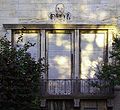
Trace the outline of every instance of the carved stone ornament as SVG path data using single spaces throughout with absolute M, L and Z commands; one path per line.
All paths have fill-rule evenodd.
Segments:
M 65 9 L 64 4 L 60 3 L 56 5 L 55 9 L 55 13 L 52 13 L 52 11 L 49 15 L 49 18 L 52 20 L 56 20 L 56 19 L 61 21 L 64 20 L 62 21 L 66 20 L 70 20 L 71 19 L 71 15 L 70 12 L 65 13 Z
M 74 107 L 80 107 L 80 99 L 74 99 Z
M 46 107 L 46 99 L 41 99 L 40 103 L 40 107 Z

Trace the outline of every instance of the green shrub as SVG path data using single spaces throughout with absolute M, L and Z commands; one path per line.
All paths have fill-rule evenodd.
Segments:
M 98 79 L 102 79 L 107 81 L 115 85 L 120 85 L 120 38 L 114 38 L 112 46 L 112 51 L 108 53 L 110 53 L 110 58 L 108 59 L 112 61 L 110 62 L 105 63 L 107 62 L 103 62 L 97 66 L 98 68 L 97 73 L 96 71 L 96 75 Z
M 0 39 L 0 110 L 37 110 L 39 109 L 39 105 L 40 95 L 39 96 L 40 88 L 39 86 L 41 74 L 45 71 L 45 65 L 41 62 L 45 59 L 43 58 L 38 61 L 35 61 L 35 59 L 31 57 L 30 53 L 27 52 L 27 51 L 31 46 L 35 46 L 29 42 L 28 42 L 21 48 L 17 48 L 10 44 L 13 44 L 5 38 L 6 37 Z

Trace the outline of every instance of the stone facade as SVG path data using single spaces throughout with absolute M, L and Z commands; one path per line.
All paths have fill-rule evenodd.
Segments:
M 113 24 L 117 26 L 118 31 L 119 31 L 120 23 L 120 0 L 0 0 L 0 36 L 2 36 L 6 33 L 6 29 L 3 26 L 3 24 L 92 24 L 96 25 L 99 24 Z M 54 13 L 56 12 L 55 8 L 58 3 L 62 3 L 63 4 L 65 8 L 64 13 L 70 12 L 70 16 L 71 15 L 69 20 L 54 20 L 56 19 L 51 20 L 49 16 L 50 16 L 50 13 Z M 112 105 L 114 109 L 112 110 L 120 110 L 120 93 L 118 89 L 115 92 L 115 97 L 113 100 L 114 104 L 113 102 Z M 100 110 L 106 110 L 105 108 L 101 108 Z M 12 34 L 8 30 L 9 34 L 8 36 Z
M 0 3 L 0 24 L 2 24 L 7 23 L 5 24 L 12 23 L 51 23 L 51 24 L 56 23 L 55 21 L 51 21 L 48 16 L 50 12 L 54 12 L 56 4 L 61 3 L 63 3 L 65 7 L 65 11 L 67 12 L 68 10 L 71 14 L 71 20 L 62 22 L 64 23 L 68 23 L 91 24 L 118 24 L 118 26 L 120 21 L 119 16 L 120 10 L 119 5 L 120 7 L 120 1 L 118 0 L 59 0 L 61 1 L 55 0 L 1 0 Z M 1 26 L 2 28 L 2 25 Z

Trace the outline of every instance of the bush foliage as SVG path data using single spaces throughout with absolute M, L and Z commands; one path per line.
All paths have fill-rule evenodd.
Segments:
M 35 59 L 31 57 L 30 53 L 27 52 L 27 50 L 34 45 L 28 42 L 21 48 L 17 48 L 13 46 L 11 42 L 6 39 L 5 37 L 0 39 L 0 110 L 38 110 L 39 108 L 39 103 L 40 97 L 39 93 L 40 89 L 39 85 L 40 81 L 41 73 L 44 72 L 45 68 L 45 65 L 42 63 L 43 59 L 38 60 L 40 61 L 35 61 Z
M 120 85 L 120 38 L 114 38 L 112 46 L 112 51 L 109 52 L 110 56 L 109 60 L 112 62 L 106 62 L 108 63 L 104 62 L 98 65 L 98 70 L 96 74 L 96 75 L 99 79 L 103 79 L 107 81 L 112 83 L 113 84 L 114 82 L 114 85 Z

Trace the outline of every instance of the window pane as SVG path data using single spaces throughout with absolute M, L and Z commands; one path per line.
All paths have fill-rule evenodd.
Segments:
M 102 60 L 103 60 L 103 50 L 105 46 L 105 39 L 104 34 L 81 34 L 81 78 L 85 79 L 86 78 L 92 78 L 94 77 L 96 64 Z
M 35 46 L 30 47 L 28 50 L 28 51 L 31 55 L 34 59 L 35 57 L 35 60 L 38 60 L 39 56 L 39 52 L 40 46 L 39 48 L 40 43 L 39 45 L 39 39 L 38 41 L 39 37 L 38 38 L 39 34 L 37 33 L 23 33 L 23 40 L 22 40 L 18 43 L 19 47 L 17 48 L 22 48 L 25 43 L 29 42 L 33 44 L 35 43 Z M 20 34 L 15 34 L 14 37 L 15 44 L 17 42 L 19 37 L 20 37 Z
M 71 74 L 71 35 L 69 34 L 48 34 L 48 44 L 49 42 L 48 47 L 48 65 L 49 63 L 48 77 L 51 79 L 63 79 L 70 78 Z

